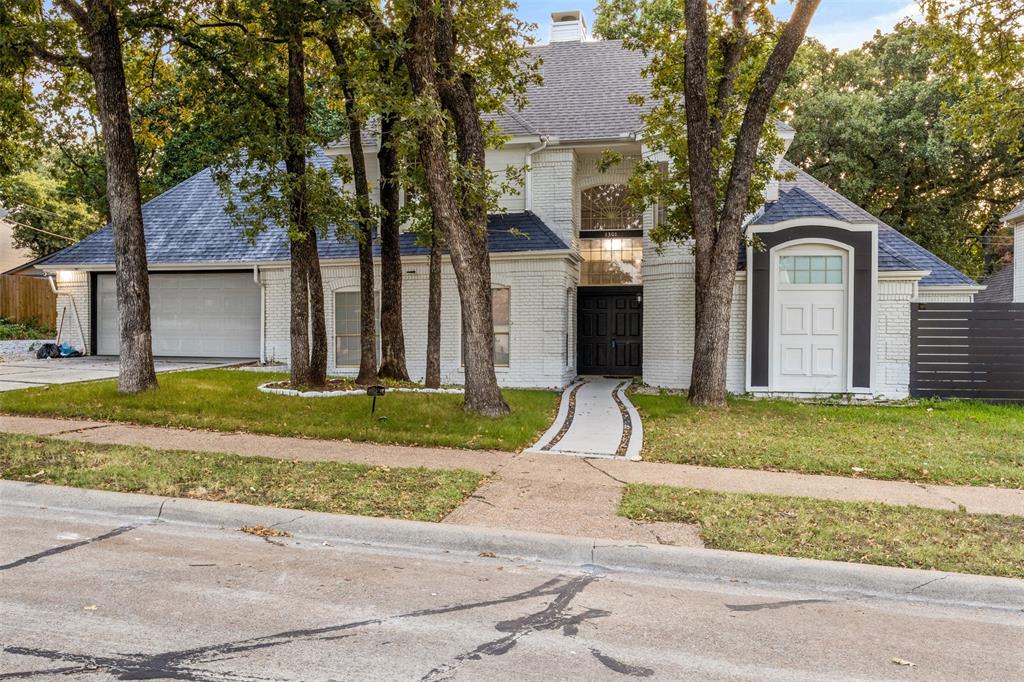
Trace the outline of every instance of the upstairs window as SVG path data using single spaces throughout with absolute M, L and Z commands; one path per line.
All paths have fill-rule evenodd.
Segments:
M 603 184 L 586 189 L 581 192 L 581 229 L 585 231 L 604 230 L 642 230 L 642 212 L 627 201 L 628 189 L 625 184 Z

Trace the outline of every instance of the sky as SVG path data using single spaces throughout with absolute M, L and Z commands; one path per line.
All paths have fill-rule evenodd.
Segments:
M 919 4 L 905 0 L 823 0 L 820 5 L 811 24 L 808 33 L 830 47 L 844 51 L 856 48 L 873 36 L 876 30 L 889 31 L 903 18 L 909 16 L 920 18 Z M 519 17 L 538 24 L 537 37 L 542 41 L 546 41 L 549 35 L 550 15 L 552 11 L 580 9 L 586 13 L 588 26 L 593 24 L 593 8 L 595 3 L 591 0 L 519 0 Z M 776 14 L 782 18 L 791 12 L 792 4 L 789 0 L 778 0 Z

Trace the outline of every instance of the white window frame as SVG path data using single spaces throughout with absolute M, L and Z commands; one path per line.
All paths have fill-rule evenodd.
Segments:
M 511 365 L 512 354 L 511 339 L 512 315 L 512 305 L 511 286 L 492 284 L 491 288 L 492 302 L 492 332 L 495 338 L 500 334 L 505 334 L 508 338 L 508 362 L 505 364 L 499 364 L 492 354 L 492 360 L 497 370 L 507 370 Z M 508 291 L 508 325 L 500 328 L 493 322 L 494 318 L 494 292 L 503 289 Z M 459 347 L 460 357 L 460 365 L 464 370 L 465 364 L 465 336 L 463 332 L 463 327 L 460 320 L 460 343 Z M 497 344 L 495 344 L 495 351 L 496 353 Z
M 361 333 L 340 335 L 337 331 L 338 299 L 338 294 L 355 295 L 357 302 L 357 311 L 361 312 L 360 290 L 358 288 L 344 287 L 332 291 L 334 341 L 333 352 L 334 368 L 348 370 L 358 369 L 360 365 L 358 360 L 353 364 L 342 364 L 339 359 L 338 348 L 338 338 L 343 336 L 359 339 Z M 379 359 L 381 352 L 381 321 L 380 317 L 381 297 L 379 289 L 374 291 L 375 306 L 375 318 L 377 354 Z

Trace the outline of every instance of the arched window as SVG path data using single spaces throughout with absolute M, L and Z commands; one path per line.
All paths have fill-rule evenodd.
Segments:
M 602 184 L 581 191 L 581 230 L 642 230 L 642 212 L 627 201 L 628 187 L 623 184 Z

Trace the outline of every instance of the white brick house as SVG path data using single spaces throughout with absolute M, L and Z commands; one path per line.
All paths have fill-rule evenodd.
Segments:
M 524 187 L 501 198 L 503 214 L 492 216 L 488 229 L 496 305 L 498 376 L 503 386 L 565 386 L 578 374 L 634 375 L 655 386 L 687 388 L 693 353 L 693 258 L 687 245 L 670 244 L 659 250 L 648 237 L 656 212 L 637 213 L 624 201 L 625 184 L 635 163 L 649 153 L 641 141 L 641 110 L 628 102 L 629 95 L 646 92 L 641 57 L 613 41 L 590 41 L 578 12 L 557 12 L 552 43 L 532 48 L 543 61 L 544 85 L 530 88 L 527 108 L 495 117 L 509 138 L 504 147 L 488 151 L 487 167 L 499 174 L 508 166 L 527 167 Z M 764 252 L 738 247 L 728 369 L 728 390 L 764 394 L 853 394 L 899 398 L 908 393 L 911 302 L 971 300 L 980 286 L 895 230 L 780 158 L 779 165 L 793 177 L 769 188 L 764 207 L 748 219 L 747 232 L 767 244 Z M 195 355 L 288 361 L 288 245 L 281 229 L 270 229 L 250 245 L 224 215 L 224 200 L 206 170 L 148 203 L 144 209 L 152 284 L 155 353 L 159 355 Z M 111 236 L 108 228 L 55 255 L 40 266 L 53 275 L 58 292 L 58 313 L 65 311 L 65 340 L 93 354 L 117 353 L 116 312 L 113 306 Z M 354 373 L 353 329 L 358 327 L 356 250 L 352 241 L 321 240 L 331 373 Z M 425 364 L 427 265 L 425 250 L 403 236 L 403 312 L 410 374 L 421 379 Z M 461 381 L 459 304 L 452 269 L 446 264 L 443 281 L 442 377 L 445 382 Z M 371 185 L 377 183 L 376 141 L 369 135 L 364 148 Z M 598 160 L 607 149 L 618 152 L 624 161 L 606 172 L 598 171 Z M 312 162 L 326 164 L 331 156 L 349 153 L 347 145 L 336 145 Z M 778 130 L 788 144 L 797 132 L 781 124 Z

